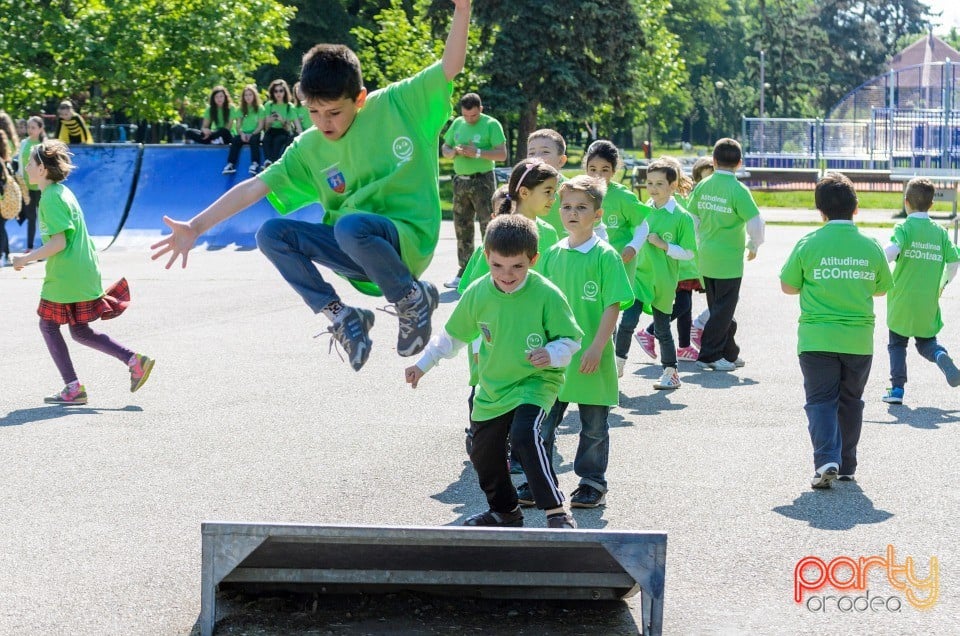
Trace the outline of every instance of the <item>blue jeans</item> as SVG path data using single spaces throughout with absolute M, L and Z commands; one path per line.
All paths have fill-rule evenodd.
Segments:
M 802 352 L 799 357 L 806 398 L 805 410 L 808 418 L 808 428 L 814 452 L 814 467 L 818 468 L 829 462 L 837 463 L 841 475 L 854 475 L 857 465 L 857 447 L 861 432 L 864 403 L 861 398 L 872 366 L 872 355 L 860 355 L 829 352 Z
M 282 218 L 272 218 L 261 226 L 256 235 L 258 247 L 312 310 L 317 313 L 339 297 L 332 286 L 324 280 L 314 263 L 326 266 L 338 274 L 351 279 L 377 283 L 388 302 L 396 302 L 405 296 L 413 286 L 414 279 L 409 269 L 401 260 L 399 236 L 393 223 L 384 217 L 367 213 L 354 213 L 341 218 L 333 226 Z
M 901 335 L 891 330 L 889 336 L 888 350 L 890 361 L 891 387 L 903 388 L 907 380 L 906 350 L 909 342 L 909 337 Z M 915 345 L 919 354 L 929 361 L 934 362 L 940 352 L 946 353 L 946 349 L 938 343 L 936 337 L 927 338 L 915 337 Z
M 643 303 L 639 301 L 635 301 L 629 308 L 622 312 L 620 323 L 615 335 L 615 353 L 616 357 L 627 358 L 631 345 L 633 339 L 633 335 L 638 325 L 643 308 Z
M 609 438 L 608 417 L 611 407 L 605 406 L 579 404 L 581 428 L 576 456 L 574 462 L 574 471 L 580 478 L 580 485 L 589 485 L 602 492 L 607 492 L 607 482 L 605 478 L 609 455 Z M 556 429 L 563 418 L 569 403 L 557 400 L 543 424 L 541 432 L 548 457 L 552 460 L 556 437 Z
M 615 356 L 622 358 L 627 358 L 632 340 L 640 319 L 644 305 L 641 301 L 637 300 L 622 314 L 620 323 L 615 336 Z M 664 369 L 677 366 L 676 349 L 670 326 L 671 316 L 652 307 L 654 332 L 660 344 L 662 365 Z

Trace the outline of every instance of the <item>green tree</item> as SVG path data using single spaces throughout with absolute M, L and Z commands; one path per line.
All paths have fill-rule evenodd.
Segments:
M 6 72 L 0 78 L 0 96 L 6 109 L 16 112 L 39 112 L 47 101 L 71 97 L 80 103 L 86 113 L 95 117 L 121 112 L 135 118 L 162 119 L 177 115 L 179 109 L 191 114 L 202 110 L 211 86 L 222 83 L 232 89 L 250 80 L 253 71 L 265 63 L 276 63 L 275 50 L 289 45 L 286 28 L 295 11 L 273 0 L 91 0 L 82 4 L 61 0 L 22 3 L 15 0 L 0 0 L 0 12 L 8 21 L 0 42 L 0 59 Z
M 528 0 L 491 0 L 474 5 L 475 20 L 493 37 L 492 56 L 482 68 L 490 80 L 484 90 L 484 100 L 494 104 L 492 111 L 498 113 L 512 112 L 517 114 L 516 156 L 525 156 L 526 136 L 537 128 L 541 110 L 575 121 L 609 121 L 646 110 L 654 90 L 666 92 L 672 89 L 678 73 L 682 73 L 682 63 L 674 56 L 663 56 L 663 51 L 676 50 L 674 36 L 664 29 L 653 29 L 649 16 L 661 17 L 663 0 L 645 0 L 628 3 L 612 0 L 557 0 L 547 3 Z M 668 70 L 662 82 L 656 71 L 657 65 Z M 640 89 L 644 80 L 648 81 L 645 92 Z M 646 10 L 641 19 L 639 8 Z

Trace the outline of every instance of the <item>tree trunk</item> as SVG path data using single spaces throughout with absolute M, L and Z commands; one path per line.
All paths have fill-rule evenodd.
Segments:
M 534 98 L 527 102 L 520 114 L 517 136 L 516 153 L 513 161 L 510 165 L 516 164 L 519 159 L 527 157 L 527 139 L 530 133 L 534 132 L 538 127 L 538 118 L 537 113 L 539 104 L 539 100 Z

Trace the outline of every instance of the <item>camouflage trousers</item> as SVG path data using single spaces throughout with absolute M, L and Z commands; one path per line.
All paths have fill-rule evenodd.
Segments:
M 479 221 L 481 240 L 485 234 L 486 228 L 491 219 L 492 211 L 492 197 L 496 188 L 495 175 L 491 172 L 467 176 L 455 175 L 453 181 L 453 214 L 457 244 L 457 251 L 460 275 L 474 251 L 475 220 Z

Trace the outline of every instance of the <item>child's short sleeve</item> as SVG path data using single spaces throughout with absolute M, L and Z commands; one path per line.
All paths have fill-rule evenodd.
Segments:
M 583 332 L 577 324 L 569 304 L 562 292 L 554 287 L 556 293 L 551 295 L 544 309 L 544 329 L 548 342 L 552 342 L 561 338 L 567 338 L 580 342 L 583 337 Z
M 944 247 L 945 263 L 950 263 L 960 261 L 960 253 L 958 253 L 957 247 L 953 244 L 948 235 L 944 231 Z
M 906 234 L 906 229 L 903 223 L 899 223 L 894 227 L 893 234 L 891 237 L 891 242 L 901 248 L 905 245 L 907 239 Z
M 407 111 L 411 117 L 410 121 L 419 123 L 421 131 L 429 136 L 436 137 L 452 113 L 451 102 L 453 83 L 447 80 L 443 70 L 442 63 L 438 61 L 415 75 L 390 86 L 385 90 L 396 91 L 391 97 L 396 99 Z
M 889 291 L 893 286 L 893 278 L 883 249 L 878 242 L 874 241 L 878 251 L 878 260 L 876 286 L 876 293 Z
M 39 215 L 41 234 L 46 239 L 54 235 L 62 233 L 69 235 L 77 229 L 70 207 L 60 196 L 55 196 L 51 195 L 40 199 Z
M 320 200 L 320 194 L 317 189 L 315 180 L 304 156 L 303 136 L 298 136 L 285 151 L 282 160 L 275 163 L 266 171 L 256 177 L 264 181 L 271 191 L 267 195 L 268 200 L 281 215 L 289 214 L 305 206 Z M 277 194 L 282 192 L 282 197 Z
M 678 236 L 676 239 L 676 244 L 686 250 L 693 251 L 697 250 L 695 228 L 692 216 L 687 213 L 683 213 L 679 226 Z
M 734 191 L 734 211 L 738 217 L 744 221 L 748 221 L 760 214 L 759 209 L 754 200 L 749 190 L 743 184 L 737 183 L 737 187 Z
M 475 282 L 466 291 L 454 309 L 445 326 L 446 332 L 453 338 L 462 342 L 472 342 L 481 334 L 478 327 L 474 309 L 476 298 L 480 290 L 479 286 L 483 282 Z
M 782 282 L 794 288 L 798 289 L 802 288 L 804 275 L 801 259 L 801 252 L 803 241 L 799 241 L 795 246 L 783 266 L 780 273 L 780 278 Z
M 635 296 L 631 282 L 628 277 L 620 255 L 614 250 L 608 250 L 600 262 L 602 287 L 601 292 L 602 304 L 605 309 L 615 304 L 619 304 L 621 311 L 629 308 L 635 300 Z

